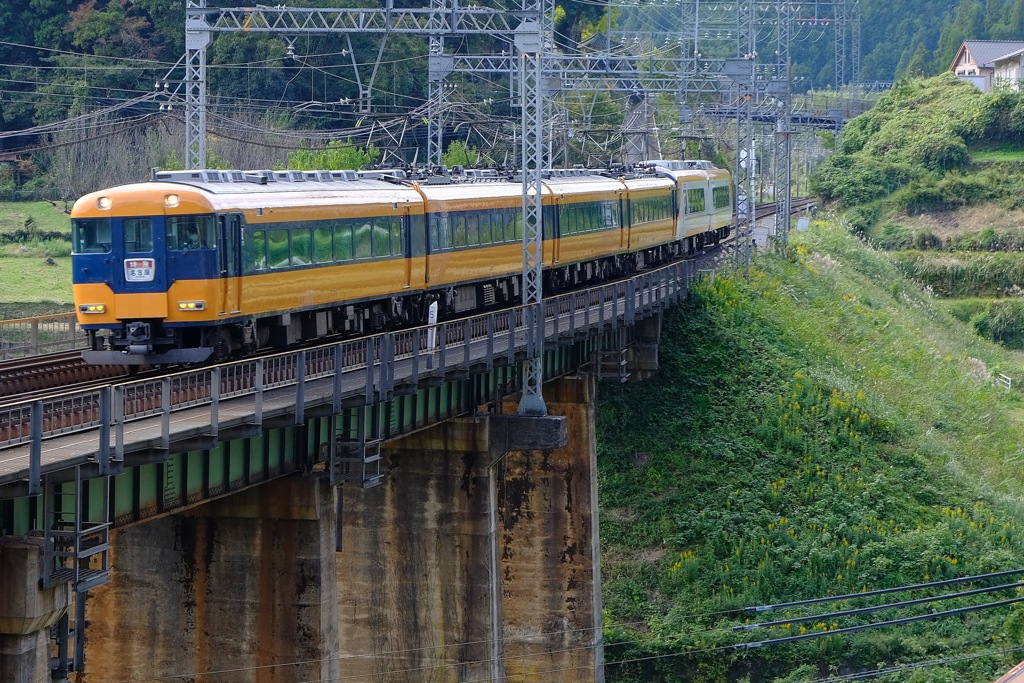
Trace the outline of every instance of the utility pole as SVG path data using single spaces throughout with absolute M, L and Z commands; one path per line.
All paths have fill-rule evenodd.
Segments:
M 757 0 L 738 0 L 736 4 L 737 58 L 726 60 L 725 72 L 735 85 L 737 118 L 736 125 L 736 155 L 734 179 L 736 198 L 736 214 L 735 225 L 737 252 L 737 259 L 749 266 L 753 223 L 756 218 L 755 205 L 755 153 L 753 147 L 753 107 L 756 94 L 756 36 L 754 24 Z
M 527 17 L 515 32 L 515 44 L 518 55 L 521 102 L 522 158 L 523 267 L 522 286 L 522 303 L 526 310 L 528 325 L 528 350 L 523 369 L 523 389 L 517 413 L 523 416 L 546 416 L 548 411 L 542 395 L 544 322 L 542 281 L 543 249 L 542 173 L 543 135 L 543 44 L 542 21 L 544 14 L 539 0 L 524 0 L 523 9 Z
M 211 32 L 203 27 L 203 23 L 197 20 L 195 15 L 186 12 L 185 107 L 185 128 L 186 168 L 193 169 L 204 168 L 206 163 L 206 124 L 207 102 L 206 62 L 206 50 L 212 39 Z M 205 9 L 207 0 L 187 0 L 186 9 Z
M 777 20 L 777 69 L 773 92 L 777 109 L 775 139 L 774 185 L 776 206 L 775 221 L 775 238 L 782 247 L 787 246 L 791 209 L 791 135 L 792 134 L 790 52 L 792 18 L 792 5 L 790 0 L 781 0 L 778 5 Z

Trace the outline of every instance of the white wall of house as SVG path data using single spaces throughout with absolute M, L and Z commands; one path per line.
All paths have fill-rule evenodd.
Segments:
M 994 88 L 998 89 L 1003 88 L 1008 88 L 1017 91 L 1021 89 L 1022 68 L 1021 67 L 1021 56 L 1017 55 L 1004 60 L 997 60 L 994 64 L 994 70 L 992 83 Z

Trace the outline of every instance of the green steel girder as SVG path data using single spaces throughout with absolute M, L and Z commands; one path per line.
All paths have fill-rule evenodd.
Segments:
M 302 425 L 265 423 L 261 434 L 227 435 L 219 443 L 193 442 L 170 443 L 170 451 L 153 450 L 126 454 L 123 471 L 109 475 L 111 487 L 106 518 L 116 527 L 122 527 L 218 498 L 294 472 L 313 472 L 324 447 L 331 439 L 332 415 L 309 411 Z M 334 425 L 343 429 L 362 416 L 365 433 L 382 440 L 396 438 L 454 417 L 473 413 L 520 389 L 522 380 L 518 364 L 506 365 L 496 364 L 494 368 L 405 393 L 373 406 L 344 406 Z M 606 343 L 621 344 L 618 329 L 603 335 L 549 347 L 543 356 L 545 378 L 553 379 L 576 371 L 589 360 L 591 353 Z M 24 496 L 0 501 L 0 534 L 22 535 L 43 528 L 43 496 Z M 105 477 L 96 476 L 83 481 L 82 501 L 90 516 L 103 517 L 101 510 L 94 510 Z M 75 487 L 75 471 L 66 469 L 49 481 L 57 487 Z

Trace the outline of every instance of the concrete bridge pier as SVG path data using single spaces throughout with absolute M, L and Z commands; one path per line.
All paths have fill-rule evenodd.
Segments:
M 39 538 L 0 538 L 0 681 L 17 681 L 21 683 L 51 683 L 50 638 L 49 629 L 67 612 L 70 592 L 69 584 L 65 583 L 46 589 L 39 588 L 43 559 L 43 540 Z
M 543 388 L 549 415 L 562 418 L 547 421 L 506 414 L 453 420 L 385 445 L 386 478 L 382 486 L 368 490 L 344 488 L 341 548 L 337 563 L 342 676 L 370 680 L 441 682 L 518 680 L 603 681 L 594 422 L 595 388 L 592 377 L 556 380 Z M 515 403 L 507 404 L 504 411 L 514 413 Z M 535 450 L 514 450 L 530 443 Z
M 630 382 L 640 382 L 650 378 L 659 371 L 659 347 L 662 324 L 662 313 L 658 313 L 635 323 L 636 342 L 629 348 L 628 369 Z
M 112 531 L 112 566 L 110 582 L 89 593 L 84 672 L 75 680 L 81 683 L 120 680 L 162 679 L 275 683 L 337 679 L 339 675 L 335 573 L 335 491 L 322 480 L 291 475 L 176 514 Z

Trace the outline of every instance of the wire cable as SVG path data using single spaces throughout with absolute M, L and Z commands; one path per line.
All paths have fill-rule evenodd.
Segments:
M 971 582 L 995 578 L 1024 574 L 1024 569 L 1015 569 L 979 575 L 937 581 L 891 588 L 874 590 L 842 595 L 752 607 L 744 608 L 749 612 L 760 612 L 791 607 L 830 602 L 835 602 L 920 589 L 925 588 Z
M 746 631 L 808 621 L 823 620 L 846 616 L 869 613 L 884 610 L 923 604 L 1015 588 L 1024 587 L 1024 582 L 1015 583 L 977 589 L 944 595 L 916 599 L 912 600 L 834 612 L 752 624 L 736 625 L 732 630 L 737 632 Z

